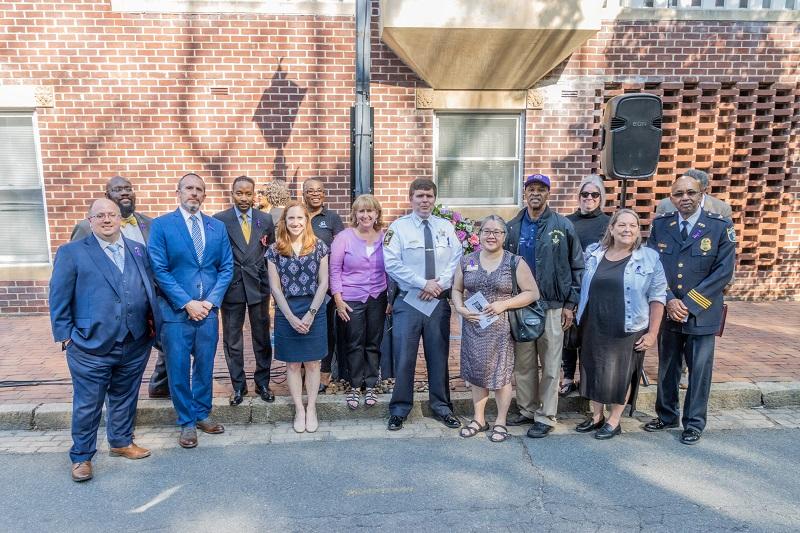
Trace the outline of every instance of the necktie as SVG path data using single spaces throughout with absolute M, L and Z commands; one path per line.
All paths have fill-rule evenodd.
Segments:
M 115 264 L 120 272 L 124 272 L 124 260 L 123 255 L 121 251 L 122 245 L 114 243 L 108 246 L 112 253 L 112 258 Z
M 688 221 L 682 221 L 681 224 L 681 236 L 684 241 L 688 238 L 688 228 L 687 230 L 688 225 Z
M 121 219 L 121 225 L 124 226 L 128 225 L 137 226 L 138 222 L 134 215 L 130 215 L 130 216 Z
M 199 225 L 198 220 L 196 215 L 190 215 L 191 225 L 191 234 L 197 257 L 199 263 L 202 263 L 204 249 L 201 230 Z
M 249 243 L 251 235 L 251 229 L 247 219 L 247 213 L 243 213 L 240 215 L 241 219 L 241 228 L 246 242 Z
M 429 220 L 423 220 L 422 223 L 424 227 L 425 262 L 425 279 L 430 280 L 435 278 L 435 257 L 432 233 L 429 224 Z

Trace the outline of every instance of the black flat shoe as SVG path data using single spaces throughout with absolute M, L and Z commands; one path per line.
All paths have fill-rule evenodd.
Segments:
M 553 429 L 553 427 L 548 425 L 541 422 L 535 422 L 527 432 L 527 436 L 531 438 L 543 438 L 547 436 Z
M 390 416 L 387 428 L 390 431 L 397 431 L 403 428 L 403 425 L 405 418 L 397 415 Z
M 621 424 L 619 424 L 614 428 L 608 423 L 606 423 L 595 433 L 594 438 L 600 440 L 607 440 L 613 438 L 613 437 L 622 433 Z
M 646 423 L 643 427 L 644 430 L 650 432 L 655 432 L 667 429 L 678 428 L 678 423 L 669 424 L 663 423 L 660 419 L 656 418 L 650 422 Z
M 273 392 L 268 388 L 258 387 L 257 392 L 261 398 L 264 402 L 271 403 L 275 401 L 275 396 Z
M 247 390 L 245 389 L 243 390 L 234 390 L 229 399 L 229 405 L 234 406 L 240 405 L 243 401 L 243 396 L 247 394 Z
M 518 414 L 507 421 L 507 426 L 521 426 L 535 423 L 534 419 L 526 417 L 522 414 Z
M 585 421 L 579 424 L 575 427 L 575 431 L 581 433 L 586 433 L 597 430 L 602 428 L 605 423 L 605 419 L 603 416 L 596 424 L 593 420 L 593 417 L 588 417 Z
M 443 415 L 437 415 L 435 418 L 441 422 L 447 427 L 452 429 L 456 429 L 461 427 L 461 421 L 451 413 Z
M 698 431 L 690 428 L 683 431 L 680 438 L 680 442 L 687 445 L 693 445 L 697 443 L 701 438 L 702 434 Z

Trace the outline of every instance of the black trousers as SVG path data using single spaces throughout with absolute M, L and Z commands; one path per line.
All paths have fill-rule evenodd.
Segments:
M 257 389 L 265 389 L 269 386 L 272 357 L 272 349 L 270 341 L 269 306 L 269 297 L 256 304 L 238 303 L 222 303 L 222 319 L 223 349 L 233 388 L 237 390 L 246 390 L 246 381 L 244 369 L 244 353 L 243 330 L 246 311 L 249 316 L 253 348 L 256 364 L 254 379 Z
M 407 417 L 413 406 L 413 402 L 415 370 L 420 338 L 422 339 L 428 375 L 430 408 L 435 414 L 441 416 L 452 414 L 452 405 L 450 397 L 448 364 L 451 308 L 447 299 L 442 299 L 429 317 L 406 303 L 401 296 L 397 296 L 393 308 L 392 348 L 394 357 L 394 369 L 395 383 L 390 404 L 390 414 Z
M 169 393 L 169 383 L 163 351 L 161 350 L 157 350 L 158 354 L 155 366 L 150 378 L 148 389 L 150 394 L 157 393 Z
M 707 405 L 711 387 L 715 340 L 715 335 L 694 335 L 670 331 L 663 326 L 659 336 L 659 377 L 656 404 L 656 412 L 660 420 L 666 424 L 676 424 L 680 415 L 679 404 L 679 386 L 682 362 L 685 359 L 689 371 L 688 382 L 683 411 L 682 422 L 684 429 L 693 429 L 702 432 L 706 424 Z
M 326 373 L 331 373 L 333 369 L 333 362 L 336 361 L 336 371 L 333 376 L 333 378 L 345 380 L 349 382 L 350 378 L 347 357 L 342 355 L 342 338 L 344 334 L 343 323 L 338 318 L 334 302 L 330 301 L 326 307 L 328 352 L 321 362 L 321 372 Z
M 366 302 L 354 301 L 346 301 L 347 305 L 353 310 L 349 313 L 350 321 L 343 323 L 340 355 L 340 359 L 347 358 L 347 365 L 349 369 L 351 387 L 359 388 L 363 385 L 371 389 L 377 385 L 381 355 L 380 349 L 383 337 L 387 297 L 384 291 L 377 298 L 369 297 Z

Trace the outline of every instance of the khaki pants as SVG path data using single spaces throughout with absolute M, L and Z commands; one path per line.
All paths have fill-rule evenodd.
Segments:
M 559 379 L 562 358 L 563 338 L 563 331 L 561 327 L 561 318 L 562 308 L 547 310 L 545 330 L 542 336 L 534 342 L 515 343 L 515 364 L 516 398 L 520 413 L 527 417 L 550 426 L 555 426 L 558 401 Z M 541 377 L 539 370 L 541 366 Z

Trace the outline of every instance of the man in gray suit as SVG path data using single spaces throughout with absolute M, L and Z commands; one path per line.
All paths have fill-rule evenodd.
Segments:
M 709 180 L 708 174 L 703 171 L 695 169 L 689 169 L 683 173 L 683 176 L 688 176 L 698 180 L 701 185 L 701 191 L 703 194 L 703 199 L 700 207 L 707 212 L 714 214 L 718 214 L 731 221 L 732 213 L 732 208 L 727 202 L 718 199 L 708 194 Z M 675 211 L 676 209 L 669 196 L 661 200 L 657 206 L 656 213 L 658 215 Z
M 121 176 L 114 176 L 107 182 L 105 196 L 119 207 L 121 215 L 121 232 L 123 236 L 146 246 L 149 236 L 152 218 L 136 211 L 136 194 L 129 180 Z M 149 398 L 170 398 L 166 369 L 163 354 L 159 351 L 156 365 L 149 384 Z M 69 241 L 75 241 L 84 238 L 92 233 L 88 218 L 75 225 Z

